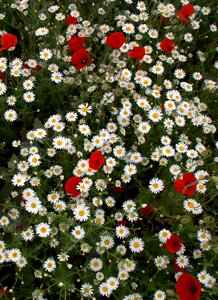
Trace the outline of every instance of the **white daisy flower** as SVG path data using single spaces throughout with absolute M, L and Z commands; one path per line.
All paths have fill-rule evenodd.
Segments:
M 16 265 L 20 268 L 22 268 L 26 266 L 27 265 L 27 261 L 25 257 L 22 256 L 20 257 L 19 258 L 16 262 Z
M 31 197 L 33 198 L 28 198 L 25 203 L 25 207 L 26 211 L 31 212 L 29 213 L 37 214 L 42 208 L 42 204 L 38 197 Z
M 97 272 L 101 270 L 103 266 L 103 263 L 101 259 L 97 258 L 94 258 L 90 260 L 89 266 L 92 271 Z
M 109 297 L 111 294 L 113 290 L 108 283 L 101 283 L 99 286 L 99 292 L 101 295 Z
M 154 295 L 154 298 L 152 299 L 157 300 L 164 300 L 166 297 L 166 293 L 165 292 L 161 290 L 157 290 Z
M 109 249 L 110 249 L 114 246 L 114 242 L 115 243 L 113 238 L 111 236 L 107 235 L 103 236 L 102 235 L 100 245 L 108 250 Z
M 129 229 L 126 227 L 122 225 L 118 226 L 116 228 L 116 236 L 121 239 L 123 239 L 127 237 L 130 233 Z
M 45 61 L 49 60 L 52 56 L 52 53 L 50 49 L 45 48 L 41 51 L 40 51 L 39 55 L 40 59 L 44 60 Z
M 33 239 L 34 235 L 34 231 L 30 228 L 28 228 L 28 229 L 23 231 L 21 234 L 22 238 L 26 241 L 31 241 Z
M 73 230 L 71 232 L 74 237 L 78 240 L 79 240 L 83 239 L 85 235 L 85 231 L 82 227 L 78 225 L 79 226 L 75 226 Z
M 188 257 L 184 255 L 180 255 L 180 256 L 176 258 L 176 263 L 180 268 L 184 268 L 188 267 L 189 263 L 189 261 Z
M 15 248 L 14 248 L 10 250 L 9 253 L 9 258 L 12 262 L 16 262 L 21 256 L 21 251 L 19 249 Z
M 138 238 L 136 237 L 134 238 L 129 241 L 129 245 L 130 249 L 133 253 L 139 253 L 143 251 L 144 247 L 144 243 L 141 238 Z
M 36 234 L 43 238 L 44 238 L 50 235 L 51 231 L 51 230 L 50 226 L 46 223 L 42 223 L 44 222 L 41 223 L 36 226 Z
M 166 229 L 162 229 L 159 233 L 158 236 L 161 243 L 166 243 L 167 239 L 170 238 L 171 234 L 172 235 L 170 231 Z
M 11 109 L 7 110 L 4 114 L 4 118 L 7 120 L 5 121 L 14 122 L 17 118 L 17 112 L 15 110 Z
M 74 208 L 73 212 L 75 219 L 81 222 L 86 221 L 87 221 L 90 215 L 90 211 L 88 207 L 83 204 L 82 205 L 78 205 Z
M 94 290 L 92 285 L 88 283 L 85 283 L 81 286 L 80 291 L 82 295 L 82 296 L 87 297 L 91 297 L 93 294 Z
M 12 179 L 12 184 L 15 186 L 24 186 L 26 181 L 26 176 L 21 174 L 22 173 L 17 173 L 19 174 L 15 174 Z
M 54 271 L 56 267 L 56 263 L 54 259 L 53 258 L 49 258 L 43 263 L 43 267 L 47 272 L 51 272 Z
M 151 192 L 156 194 L 160 192 L 164 189 L 164 184 L 162 180 L 157 178 L 153 178 L 153 179 L 149 181 L 149 188 Z

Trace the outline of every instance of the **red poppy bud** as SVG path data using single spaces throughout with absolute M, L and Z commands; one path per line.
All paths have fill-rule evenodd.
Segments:
M 111 34 L 106 38 L 106 45 L 107 45 L 112 48 L 117 49 L 118 49 L 126 42 L 125 35 L 124 37 L 123 33 L 119 32 L 115 32 Z

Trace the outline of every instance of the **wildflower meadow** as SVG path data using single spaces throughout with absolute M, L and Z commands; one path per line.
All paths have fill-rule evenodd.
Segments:
M 217 86 L 218 64 L 217 1 L 213 0 L 142 0 L 50 0 L 0 0 L 0 203 L 0 299 L 23 300 L 77 300 L 81 299 L 104 300 L 218 300 L 217 271 L 218 240 L 217 236 L 218 162 L 218 137 L 216 129 L 218 117 Z

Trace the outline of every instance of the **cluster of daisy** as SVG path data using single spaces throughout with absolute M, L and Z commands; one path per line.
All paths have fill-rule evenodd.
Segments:
M 161 300 L 167 298 L 167 292 L 157 288 L 155 277 L 157 272 L 169 282 L 168 273 L 172 274 L 172 257 L 165 248 L 170 238 L 178 233 L 184 242 L 175 257 L 175 281 L 185 269 L 191 271 L 195 263 L 198 280 L 207 288 L 212 288 L 216 279 L 195 262 L 203 256 L 208 261 L 213 245 L 213 233 L 196 218 L 200 215 L 203 219 L 209 214 L 207 202 L 215 189 L 211 179 L 212 174 L 213 154 L 208 141 L 212 143 L 216 128 L 208 111 L 206 95 L 213 95 L 217 88 L 214 72 L 205 71 L 204 65 L 208 54 L 196 47 L 199 31 L 204 30 L 212 37 L 217 30 L 215 24 L 203 24 L 211 10 L 208 6 L 193 5 L 194 13 L 181 19 L 181 7 L 189 2 L 184 0 L 166 4 L 158 1 L 148 6 L 142 1 L 125 0 L 117 3 L 118 9 L 114 10 L 115 1 L 109 0 L 99 6 L 93 2 L 89 11 L 95 11 L 98 23 L 86 19 L 83 15 L 84 4 L 81 0 L 67 6 L 46 4 L 43 8 L 39 5 L 36 25 L 32 27 L 26 24 L 25 34 L 30 34 L 35 44 L 35 54 L 28 58 L 29 52 L 23 51 L 23 59 L 4 55 L 0 59 L 0 93 L 4 117 L 8 121 L 22 120 L 31 102 L 37 107 L 40 96 L 40 88 L 58 91 L 57 95 L 49 92 L 49 97 L 60 98 L 60 105 L 54 114 L 47 113 L 46 119 L 29 126 L 25 137 L 12 143 L 17 153 L 9 164 L 8 174 L 13 188 L 0 216 L 0 228 L 12 237 L 0 240 L 0 264 L 14 262 L 20 272 L 33 265 L 34 286 L 31 292 L 32 299 L 42 299 L 52 291 L 59 295 L 60 288 L 65 295 L 76 293 L 76 297 L 114 297 L 125 300 L 148 297 Z M 80 69 L 72 65 L 68 42 L 76 36 L 91 58 L 91 62 Z M 194 174 L 196 191 L 189 195 L 185 193 L 186 185 L 179 194 L 172 185 L 187 172 Z M 29 1 L 20 0 L 10 7 L 17 13 L 25 15 L 24 24 L 30 16 L 31 5 Z M 107 36 L 114 32 L 122 32 L 126 39 L 120 47 L 112 49 L 106 43 Z M 164 37 L 176 43 L 171 51 L 164 53 L 160 44 Z M 137 62 L 127 54 L 138 47 L 143 48 L 144 56 Z M 101 166 L 94 168 L 90 163 L 91 154 L 101 152 Z M 195 233 L 193 246 L 190 241 L 189 230 L 185 223 L 190 224 Z M 76 180 L 72 185 L 73 193 L 66 192 L 67 181 L 72 178 Z M 108 18 L 107 11 L 114 14 L 112 18 Z M 15 48 L 10 55 L 17 55 Z M 217 62 L 210 68 L 217 69 Z M 99 164 L 100 157 L 93 162 Z M 164 289 L 168 285 L 162 280 Z M 69 95 L 63 91 L 69 88 Z M 60 278 L 58 274 L 67 274 Z M 3 22 L 6 14 L 1 16 Z M 28 252 L 27 247 L 34 251 Z

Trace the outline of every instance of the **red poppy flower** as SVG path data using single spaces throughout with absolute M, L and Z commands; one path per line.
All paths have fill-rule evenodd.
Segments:
M 26 203 L 26 201 L 23 195 L 24 194 L 20 194 L 20 196 L 19 197 L 21 202 Z
M 105 43 L 110 47 L 115 49 L 119 49 L 126 41 L 125 36 L 124 37 L 123 33 L 119 32 L 115 32 L 111 34 L 106 38 L 106 42 Z
M 183 5 L 181 10 L 184 16 L 185 15 L 187 17 L 193 15 L 195 10 L 194 11 L 194 6 L 191 4 L 186 4 L 188 5 Z
M 130 58 L 134 58 L 138 61 L 139 61 L 144 57 L 145 53 L 145 49 L 140 47 L 134 47 L 132 50 L 132 51 L 127 52 L 127 54 Z
M 141 208 L 141 212 L 144 216 L 148 216 L 153 213 L 153 207 L 152 206 L 148 204 L 149 205 L 144 206 L 146 207 Z
M 181 248 L 182 246 L 182 242 L 180 238 L 175 235 L 171 235 L 170 238 L 167 239 L 166 243 L 166 247 L 167 251 L 168 251 L 174 254 L 178 252 Z
M 127 225 L 127 222 L 124 220 L 120 221 L 118 221 L 116 225 L 117 226 L 122 226 L 120 225 L 125 226 Z
M 178 15 L 179 19 L 183 21 L 187 21 L 187 17 L 181 12 L 179 12 L 179 11 L 175 13 Z
M 22 232 L 24 228 L 25 227 L 21 224 L 19 224 L 19 231 Z
M 90 157 L 89 160 L 89 167 L 93 169 L 93 170 L 97 170 L 104 165 L 104 158 L 101 151 L 100 150 L 96 150 L 98 151 L 93 152 Z
M 115 193 L 124 193 L 126 190 L 126 188 L 122 187 L 114 187 L 113 190 Z
M 78 184 L 83 181 L 82 180 L 81 178 L 76 176 L 73 176 L 69 178 L 65 184 L 65 192 L 71 196 L 73 198 L 77 197 L 81 193 L 77 188 Z
M 164 38 L 160 43 L 160 47 L 165 53 L 169 53 L 174 49 L 175 45 L 172 40 L 168 39 L 169 38 Z
M 88 65 L 91 61 L 91 59 L 87 51 L 83 48 L 81 48 L 74 52 L 71 58 L 71 62 L 75 65 L 76 69 L 79 70 L 83 68 Z
M 174 188 L 175 186 L 176 191 L 185 194 L 187 196 L 192 196 L 196 191 L 197 180 L 195 176 L 193 174 L 189 173 L 185 173 L 182 178 L 183 179 L 176 179 L 174 183 Z
M 4 81 L 4 76 L 3 72 L 0 71 L 0 81 Z
M 70 25 L 76 25 L 78 23 L 78 19 L 76 17 L 72 17 L 70 14 L 68 17 L 67 15 L 66 22 Z
M 176 262 L 176 259 L 174 259 L 173 262 L 173 267 L 176 272 L 184 272 L 184 268 L 179 267 Z
M 195 10 L 194 11 L 194 6 L 191 4 L 186 4 L 188 5 L 183 5 L 180 13 L 179 11 L 175 13 L 178 15 L 179 19 L 183 20 L 184 21 L 188 21 L 188 18 L 186 17 L 192 16 L 190 15 L 194 15 L 193 14 Z
M 165 109 L 164 103 L 163 103 L 160 108 L 161 108 L 162 111 L 166 110 Z
M 68 46 L 69 50 L 73 51 L 73 52 L 79 49 L 83 48 L 84 42 L 85 44 L 85 37 L 81 37 L 74 35 L 68 42 Z
M 0 39 L 0 44 L 3 46 L 0 48 L 0 52 L 4 50 L 6 50 L 12 48 L 16 46 L 18 42 L 18 40 L 16 36 L 12 34 L 3 34 L 1 38 Z
M 11 294 L 8 290 L 4 288 L 0 288 L 0 294 L 2 295 L 6 295 L 6 296 Z
M 162 16 L 161 19 L 162 24 L 165 24 L 167 22 L 167 18 Z
M 201 293 L 201 288 L 202 286 L 198 279 L 193 277 L 188 273 L 186 272 L 179 276 L 179 277 L 176 284 L 176 290 L 180 300 L 196 300 L 200 297 Z

